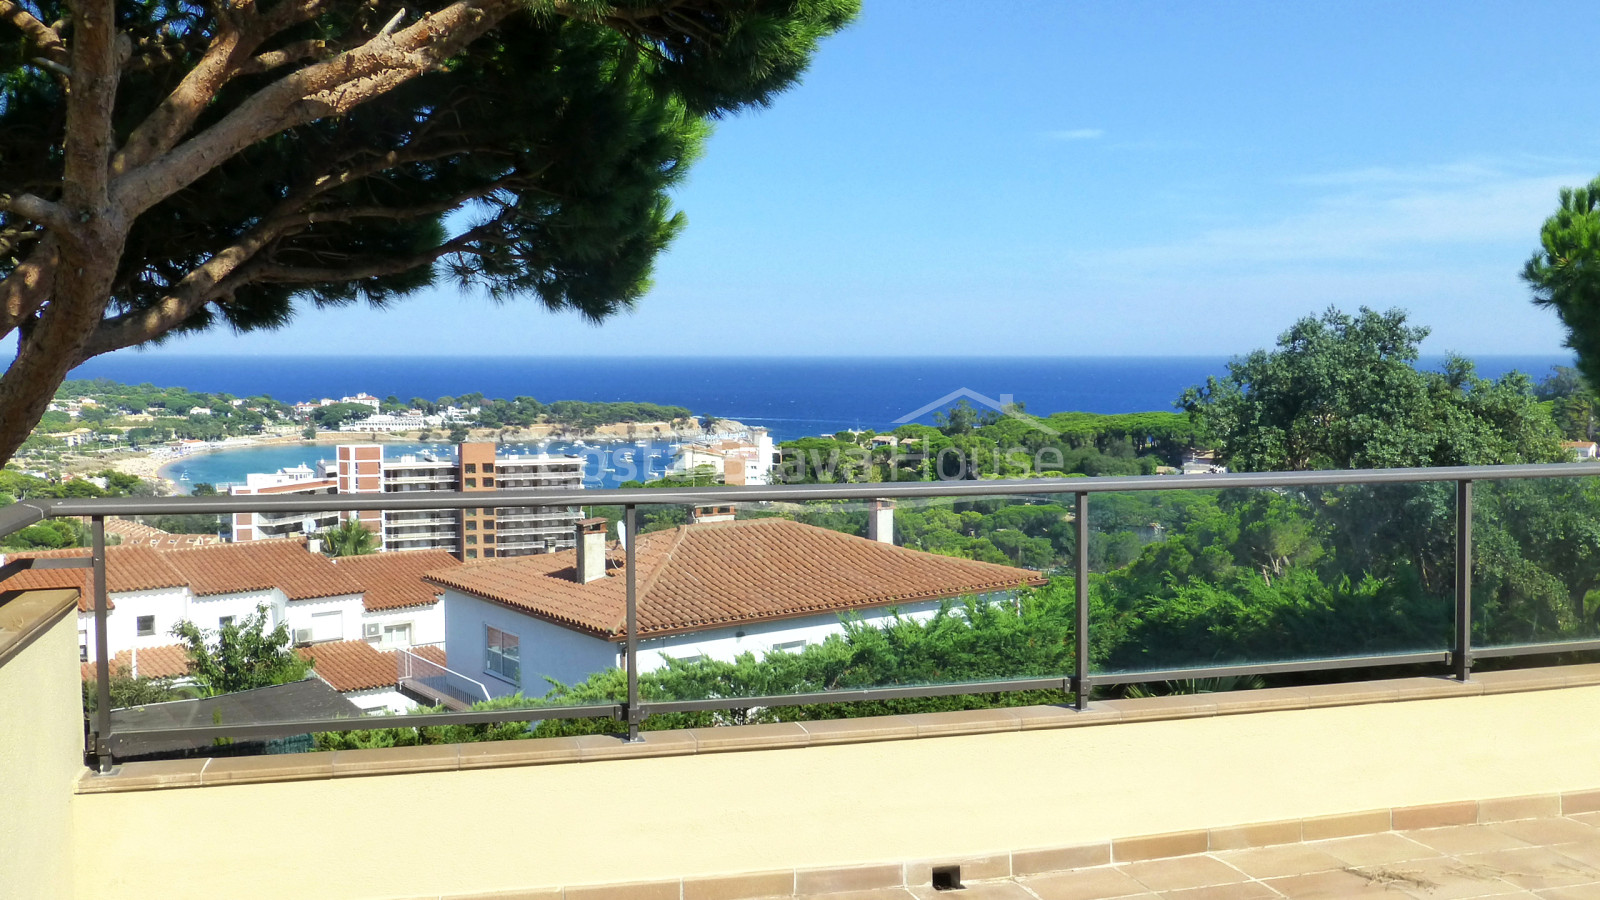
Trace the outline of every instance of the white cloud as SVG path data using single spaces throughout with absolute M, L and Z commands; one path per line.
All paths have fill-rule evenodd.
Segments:
M 1059 141 L 1071 141 L 1094 140 L 1102 138 L 1105 133 L 1103 129 L 1093 128 L 1081 128 L 1083 129 L 1055 130 L 1046 132 L 1046 137 Z
M 1135 263 L 1165 269 L 1221 271 L 1270 267 L 1323 267 L 1331 263 L 1410 268 L 1437 261 L 1443 255 L 1491 253 L 1495 257 L 1515 247 L 1517 258 L 1535 247 L 1539 225 L 1555 209 L 1559 188 L 1588 181 L 1580 172 L 1519 172 L 1476 162 L 1405 169 L 1373 168 L 1292 179 L 1283 199 L 1301 210 L 1231 226 L 1215 227 L 1159 244 L 1079 255 L 1076 261 L 1090 270 L 1104 266 L 1113 271 Z

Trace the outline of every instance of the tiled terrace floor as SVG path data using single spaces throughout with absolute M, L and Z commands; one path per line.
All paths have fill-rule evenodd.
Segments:
M 1551 900 L 1600 900 L 1600 812 L 1572 816 L 1414 830 L 1117 864 L 997 881 L 971 882 L 959 893 L 916 888 L 829 895 L 829 900 L 928 900 L 937 892 L 941 900 L 1106 900 L 1113 897 L 1146 900 L 1268 900 L 1272 898 L 1436 898 L 1442 900 L 1494 897 Z

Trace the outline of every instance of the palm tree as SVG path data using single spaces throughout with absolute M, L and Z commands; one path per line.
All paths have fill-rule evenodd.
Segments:
M 329 557 L 340 557 L 372 554 L 377 552 L 377 537 L 357 519 L 346 519 L 337 526 L 315 534 L 315 538 L 322 542 L 322 552 Z

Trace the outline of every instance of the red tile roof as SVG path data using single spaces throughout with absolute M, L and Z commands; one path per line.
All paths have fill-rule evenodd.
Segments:
M 166 562 L 165 555 L 143 546 L 124 547 L 107 547 L 107 593 L 121 593 L 183 586 L 186 582 L 183 576 Z M 80 591 L 79 612 L 87 612 L 90 608 L 92 594 L 90 569 L 29 569 L 0 582 L 0 590 L 20 590 L 62 588 L 75 588 Z M 30 551 L 4 554 L 4 561 L 22 558 L 87 558 L 92 554 L 88 547 L 62 550 Z M 114 600 L 108 608 L 115 609 Z
M 397 686 L 398 672 L 395 654 L 380 652 L 365 641 L 353 640 L 318 644 L 297 649 L 300 654 L 312 660 L 315 673 L 337 691 L 347 692 Z
M 1033 571 L 921 552 L 782 519 L 763 519 L 691 525 L 641 536 L 637 548 L 640 635 L 671 634 L 754 620 L 776 619 L 982 593 L 1047 583 Z M 492 560 L 429 573 L 428 581 L 615 641 L 624 636 L 626 596 L 620 553 L 611 553 L 607 576 L 583 585 L 574 581 L 575 551 Z
M 409 652 L 426 660 L 442 667 L 446 666 L 446 654 L 445 647 L 441 644 L 427 644 L 423 645 L 416 645 L 406 648 Z
M 336 568 L 326 557 L 308 552 L 298 541 L 269 540 L 162 551 L 161 556 L 184 577 L 195 595 L 203 596 L 278 588 L 291 600 L 363 593 L 361 583 L 347 571 Z
M 187 675 L 189 659 L 186 644 L 174 644 L 135 650 L 123 650 L 115 653 L 110 661 L 113 676 L 125 668 L 130 675 L 141 677 L 177 677 Z M 85 680 L 97 679 L 97 662 L 92 659 L 81 664 L 81 677 Z
M 340 558 L 333 561 L 336 567 L 358 580 L 365 589 L 364 607 L 368 612 L 434 604 L 438 601 L 439 588 L 422 580 L 422 576 L 427 572 L 447 569 L 461 564 L 450 552 L 441 550 L 398 551 Z

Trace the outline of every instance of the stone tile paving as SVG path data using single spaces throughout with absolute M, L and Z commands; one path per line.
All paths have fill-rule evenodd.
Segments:
M 1107 865 L 1005 880 L 970 882 L 961 892 L 937 892 L 928 887 L 890 889 L 854 895 L 849 900 L 936 900 L 994 900 L 1244 900 L 1374 898 L 1449 900 L 1500 898 L 1507 900 L 1600 900 L 1600 812 L 1575 816 L 1432 828 Z

